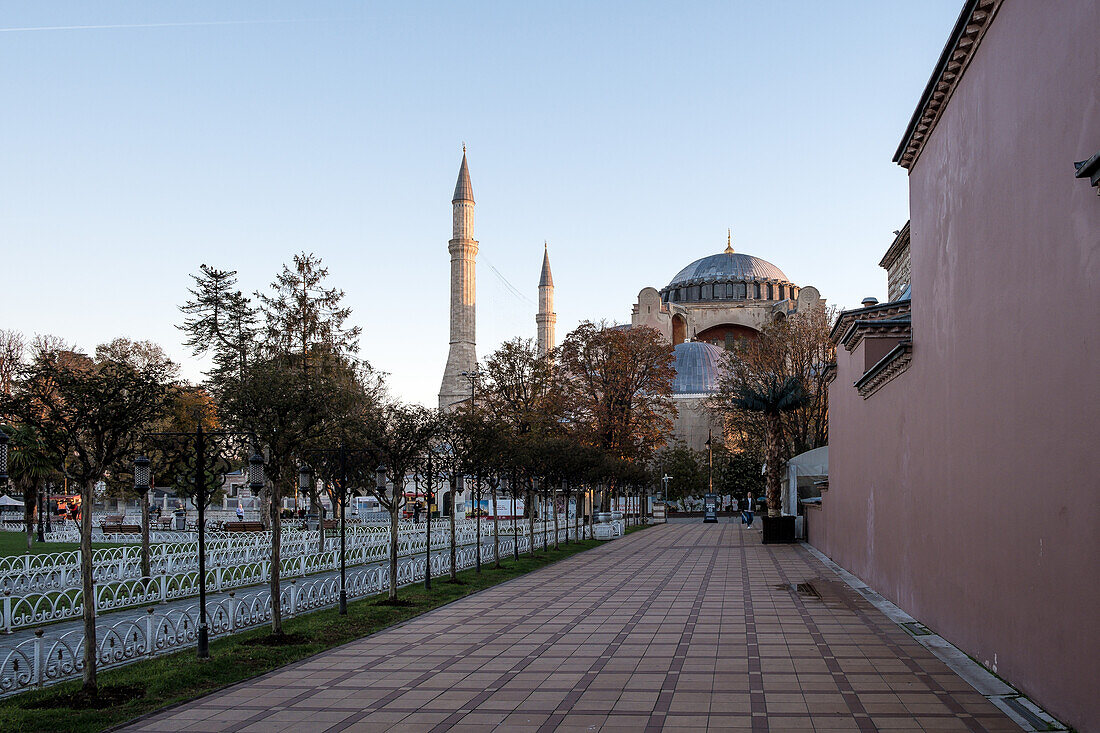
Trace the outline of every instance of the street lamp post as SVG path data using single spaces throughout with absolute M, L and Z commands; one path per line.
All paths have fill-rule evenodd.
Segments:
M 146 433 L 143 439 L 155 442 L 176 443 L 179 447 L 175 454 L 185 466 L 188 455 L 193 448 L 194 462 L 194 500 L 197 508 L 198 548 L 199 611 L 198 644 L 197 654 L 199 658 L 209 658 L 209 634 L 206 607 L 205 509 L 212 492 L 208 475 L 221 476 L 219 483 L 224 483 L 224 475 L 229 463 L 222 455 L 223 447 L 218 445 L 217 439 L 236 438 L 249 438 L 253 444 L 253 453 L 248 460 L 249 488 L 254 491 L 262 490 L 265 481 L 263 457 L 260 453 L 256 436 L 250 433 L 210 432 L 204 430 L 200 419 L 194 432 L 174 432 Z M 151 484 L 151 461 L 144 454 L 134 458 L 134 487 L 146 491 Z
M 668 500 L 668 482 L 675 477 L 665 474 L 661 479 L 663 483 L 664 489 L 664 501 L 667 506 Z

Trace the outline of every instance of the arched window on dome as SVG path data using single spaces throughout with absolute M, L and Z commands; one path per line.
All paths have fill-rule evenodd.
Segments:
M 706 300 L 713 299 L 712 290 L 713 286 L 709 283 L 701 286 L 701 299 Z
M 774 300 L 774 294 L 773 285 L 769 282 L 766 287 L 766 292 L 767 300 Z
M 746 283 L 733 283 L 733 298 L 737 300 L 744 300 L 746 297 Z
M 783 301 L 786 297 L 786 286 L 781 284 L 778 287 L 778 299 Z
M 761 287 L 760 283 L 753 283 L 753 290 L 755 299 L 761 299 Z

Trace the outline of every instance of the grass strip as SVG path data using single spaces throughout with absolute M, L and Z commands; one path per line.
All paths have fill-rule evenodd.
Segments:
M 211 643 L 211 658 L 199 661 L 192 649 L 100 672 L 98 678 L 104 709 L 83 706 L 89 702 L 81 699 L 79 679 L 0 700 L 0 731 L 99 731 L 168 706 L 183 702 L 360 638 L 583 551 L 604 544 L 593 539 L 520 557 L 519 562 L 506 557 L 499 570 L 485 563 L 480 574 L 471 569 L 458 573 L 459 584 L 452 584 L 445 578 L 434 578 L 430 592 L 422 584 L 399 589 L 399 597 L 408 605 L 392 606 L 379 604 L 384 594 L 349 603 L 347 617 L 340 617 L 335 609 L 325 609 L 284 621 L 284 631 L 291 643 L 275 646 L 265 645 L 262 640 L 270 635 L 267 627 L 221 638 Z M 632 527 L 626 530 L 628 534 L 645 527 Z

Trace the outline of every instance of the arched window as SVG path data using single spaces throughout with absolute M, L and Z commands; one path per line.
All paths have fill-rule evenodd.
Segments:
M 766 287 L 767 291 L 767 300 L 774 300 L 774 294 L 773 285 L 769 282 Z
M 753 285 L 754 299 L 761 299 L 761 287 L 760 283 L 754 283 Z
M 701 290 L 701 299 L 708 300 L 712 298 L 712 285 L 708 283 L 700 286 Z
M 734 299 L 742 300 L 746 298 L 746 287 L 745 283 L 737 283 L 733 284 L 734 290 L 733 295 Z

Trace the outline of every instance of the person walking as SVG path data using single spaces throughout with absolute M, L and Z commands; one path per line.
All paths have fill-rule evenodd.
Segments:
M 236 515 L 239 521 L 243 521 L 244 517 L 244 513 L 243 506 L 239 500 L 236 509 Z
M 413 509 L 414 517 L 414 523 L 419 523 L 420 519 L 421 509 L 421 505 L 418 500 L 414 505 Z
M 748 528 L 752 528 L 754 516 L 754 498 L 751 492 L 747 496 L 745 508 L 743 514 L 744 520 Z

